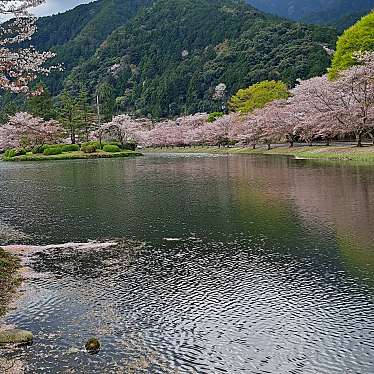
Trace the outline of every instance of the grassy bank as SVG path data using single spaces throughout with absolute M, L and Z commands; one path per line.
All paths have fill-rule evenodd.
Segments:
M 230 148 L 222 147 L 192 147 L 152 148 L 146 150 L 145 152 L 170 153 L 199 153 L 222 154 L 237 154 L 260 155 L 275 155 L 292 156 L 296 158 L 307 159 L 354 161 L 373 163 L 374 165 L 374 146 L 369 146 L 360 148 L 353 146 L 340 145 L 338 146 L 303 146 L 290 148 L 286 146 L 275 147 L 268 151 L 266 147 L 259 147 L 254 150 L 252 148 L 234 147 Z
M 60 154 L 54 155 L 34 154 L 30 152 L 25 155 L 8 158 L 4 156 L 2 159 L 5 161 L 37 161 L 60 160 L 88 159 L 107 158 L 133 157 L 134 157 L 143 155 L 141 153 L 130 151 L 124 151 L 113 153 L 106 152 L 102 151 L 91 153 L 85 153 L 81 151 L 76 151 L 72 152 L 65 152 Z
M 4 249 L 0 248 L 0 317 L 4 315 L 7 309 L 10 300 L 15 290 L 21 281 L 18 271 L 20 267 L 20 261 L 18 257 L 7 252 Z

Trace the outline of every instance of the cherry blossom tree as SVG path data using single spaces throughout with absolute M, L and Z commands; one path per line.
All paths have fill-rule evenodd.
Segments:
M 55 143 L 62 137 L 63 130 L 60 124 L 54 120 L 50 120 L 46 121 L 41 118 L 33 116 L 24 112 L 20 112 L 9 118 L 8 122 L 4 125 L 0 127 L 0 149 L 4 149 L 18 147 L 32 147 L 49 143 Z
M 358 147 L 362 146 L 362 141 L 365 136 L 369 136 L 374 137 L 374 52 L 368 52 L 356 54 L 356 58 L 360 65 L 355 66 L 341 73 L 338 79 L 332 81 L 328 80 L 327 76 L 317 77 L 304 81 L 300 81 L 292 92 L 295 101 L 299 107 L 304 106 L 308 114 L 305 118 L 308 126 L 315 125 L 319 121 L 320 125 L 316 127 L 316 136 L 333 136 L 339 134 L 344 135 L 355 134 Z
M 117 140 L 123 148 L 127 142 L 135 142 L 138 140 L 139 132 L 144 128 L 150 128 L 150 121 L 147 119 L 136 119 L 128 115 L 121 115 L 114 117 L 112 121 L 104 124 L 96 131 L 102 134 L 101 139 L 104 134 L 112 140 Z
M 32 46 L 26 47 L 20 47 L 20 43 L 24 44 L 31 39 L 36 30 L 36 18 L 32 16 L 30 9 L 45 2 L 45 0 L 0 0 L 0 16 L 9 19 L 0 25 L 0 89 L 7 90 L 17 93 L 36 94 L 40 93 L 40 88 L 34 91 L 30 91 L 30 83 L 36 79 L 39 75 L 48 74 L 53 67 L 49 68 L 45 67 L 44 63 L 55 55 L 50 52 L 38 52 Z

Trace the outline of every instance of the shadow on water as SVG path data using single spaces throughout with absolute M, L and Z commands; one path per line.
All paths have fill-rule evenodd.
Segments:
M 69 248 L 41 251 L 30 257 L 30 265 L 37 275 L 25 283 L 25 292 L 18 302 L 18 309 L 8 315 L 6 321 L 35 331 L 35 344 L 27 349 L 0 351 L 9 359 L 23 360 L 30 372 L 93 372 L 101 367 L 102 372 L 209 373 L 311 373 L 374 372 L 374 324 L 374 232 L 374 174 L 371 169 L 339 164 L 312 163 L 277 157 L 174 155 L 153 155 L 134 160 L 104 160 L 61 162 L 42 164 L 0 164 L 0 216 L 5 224 L 29 236 L 28 243 L 56 243 L 122 237 L 145 241 L 145 246 L 125 245 L 108 250 L 79 251 Z M 93 334 L 99 336 L 104 348 L 96 355 L 87 355 L 82 349 L 83 341 Z

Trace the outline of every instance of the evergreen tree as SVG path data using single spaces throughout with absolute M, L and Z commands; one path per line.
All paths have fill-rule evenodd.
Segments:
M 99 99 L 99 104 L 100 108 L 101 118 L 103 122 L 109 122 L 113 119 L 114 110 L 116 106 L 115 96 L 113 87 L 107 82 L 102 82 L 98 87 L 96 93 Z
M 89 142 L 89 133 L 91 129 L 93 129 L 96 119 L 96 114 L 89 102 L 89 97 L 87 92 L 85 89 L 81 89 L 77 103 L 77 112 L 79 124 L 79 128 L 83 131 L 84 137 L 84 141 Z
M 61 123 L 68 133 L 70 137 L 72 144 L 76 144 L 76 140 L 77 130 L 82 127 L 82 123 L 79 114 L 79 110 L 78 101 L 73 97 L 70 94 L 67 90 L 64 90 L 60 96 L 60 105 L 58 118 Z
M 18 112 L 24 110 L 23 105 L 23 99 L 19 95 L 15 96 L 15 94 L 7 92 L 4 92 L 2 96 L 0 96 L 0 124 L 3 124 L 7 122 L 10 116 L 12 116 Z
M 36 88 L 42 91 L 40 95 L 33 96 L 28 99 L 26 103 L 27 112 L 35 116 L 42 118 L 46 120 L 55 119 L 56 117 L 56 112 L 52 98 L 48 89 L 44 85 L 40 85 Z

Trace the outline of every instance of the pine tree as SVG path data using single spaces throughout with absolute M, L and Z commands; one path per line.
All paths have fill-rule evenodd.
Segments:
M 64 90 L 60 96 L 59 120 L 63 126 L 67 131 L 70 137 L 72 144 L 76 144 L 76 135 L 77 131 L 82 125 L 79 114 L 78 105 L 78 100 L 71 96 L 67 90 Z
M 88 142 L 89 138 L 89 133 L 94 127 L 97 116 L 94 110 L 89 102 L 89 96 L 86 90 L 82 88 L 80 92 L 79 97 L 77 101 L 77 112 L 79 124 L 79 128 L 83 131 L 85 141 Z
M 111 121 L 113 117 L 114 111 L 116 105 L 114 92 L 113 88 L 109 83 L 105 82 L 103 83 L 102 83 L 98 86 L 96 94 L 98 95 L 100 108 L 101 117 L 104 122 L 109 122 Z
M 45 86 L 41 84 L 36 89 L 42 93 L 39 95 L 33 96 L 28 99 L 26 103 L 27 112 L 35 116 L 42 118 L 46 120 L 55 119 L 57 114 L 54 105 L 52 98 L 49 91 Z

